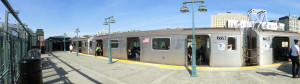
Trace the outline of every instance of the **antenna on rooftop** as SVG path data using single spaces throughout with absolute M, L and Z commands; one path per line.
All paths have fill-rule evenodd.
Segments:
M 268 21 L 267 18 L 267 11 L 263 9 L 250 9 L 248 12 L 248 16 L 250 21 L 253 21 L 252 27 L 258 29 L 260 26 L 265 27 L 267 24 L 262 25 L 263 22 L 267 22 Z M 258 24 L 256 27 L 255 24 Z

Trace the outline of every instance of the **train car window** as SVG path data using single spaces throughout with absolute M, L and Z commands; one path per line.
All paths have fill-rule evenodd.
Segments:
M 255 49 L 257 45 L 257 43 L 255 42 L 257 42 L 255 37 L 253 37 L 252 40 L 252 47 L 251 45 L 252 49 Z
M 92 41 L 89 42 L 89 47 L 92 47 Z
M 82 41 L 79 41 L 79 47 L 83 46 L 82 45 Z
M 209 50 L 210 47 L 210 40 L 211 39 L 207 38 L 207 45 L 206 45 Z
M 170 38 L 153 38 L 152 41 L 152 49 L 157 50 L 170 50 Z
M 118 40 L 111 40 L 111 48 L 118 48 Z
M 288 42 L 282 42 L 282 47 L 288 47 Z
M 135 47 L 140 47 L 140 46 L 139 42 L 134 42 L 133 45 Z
M 85 47 L 89 46 L 88 45 L 88 42 L 86 40 L 85 42 Z
M 228 37 L 228 50 L 236 50 L 236 38 L 234 37 Z

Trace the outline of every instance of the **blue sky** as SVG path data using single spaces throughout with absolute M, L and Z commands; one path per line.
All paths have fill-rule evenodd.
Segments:
M 182 13 L 178 10 L 183 6 L 182 2 L 185 0 L 8 0 L 12 6 L 16 10 L 20 10 L 19 16 L 22 21 L 27 24 L 34 30 L 38 28 L 44 29 L 45 34 L 45 38 L 52 36 L 63 35 L 63 33 L 67 33 L 68 36 L 75 36 L 74 30 L 77 28 L 81 29 L 79 35 L 94 35 L 100 30 L 109 28 L 105 24 L 103 26 L 104 18 L 111 16 L 113 16 L 117 23 L 111 24 L 111 31 L 114 32 L 118 31 L 141 30 L 153 30 L 160 29 L 181 27 L 182 28 L 190 28 L 192 25 L 192 13 Z M 283 16 L 290 15 L 300 16 L 300 0 L 205 0 L 205 6 L 207 6 L 208 10 L 207 12 L 200 12 L 196 9 L 202 4 L 200 3 L 195 4 L 196 11 L 195 18 L 196 27 L 210 27 L 210 21 L 211 15 L 215 15 L 218 13 L 230 12 L 235 13 L 242 13 L 247 16 L 247 11 L 252 8 L 257 9 L 263 9 L 267 10 L 268 14 L 268 20 L 279 20 L 277 19 Z M 7 10 L 2 3 L 0 6 L 0 20 L 4 21 L 4 10 Z M 10 23 L 17 23 L 11 15 L 10 18 Z M 187 5 L 191 12 L 192 4 L 187 4 Z

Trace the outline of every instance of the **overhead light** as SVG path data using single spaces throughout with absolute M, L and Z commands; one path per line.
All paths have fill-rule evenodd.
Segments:
M 106 20 L 103 25 L 108 25 L 108 22 Z
M 207 10 L 206 6 L 204 6 L 203 2 L 201 6 L 200 5 L 198 10 L 201 12 L 206 12 Z
M 189 10 L 186 6 L 185 3 L 183 7 L 181 7 L 180 12 L 184 13 L 185 12 L 189 12 Z
M 112 18 L 111 17 L 110 23 L 115 23 L 115 20 Z

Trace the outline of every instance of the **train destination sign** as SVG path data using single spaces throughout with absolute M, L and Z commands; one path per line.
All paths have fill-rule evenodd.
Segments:
M 226 40 L 226 36 L 217 36 L 217 40 Z

